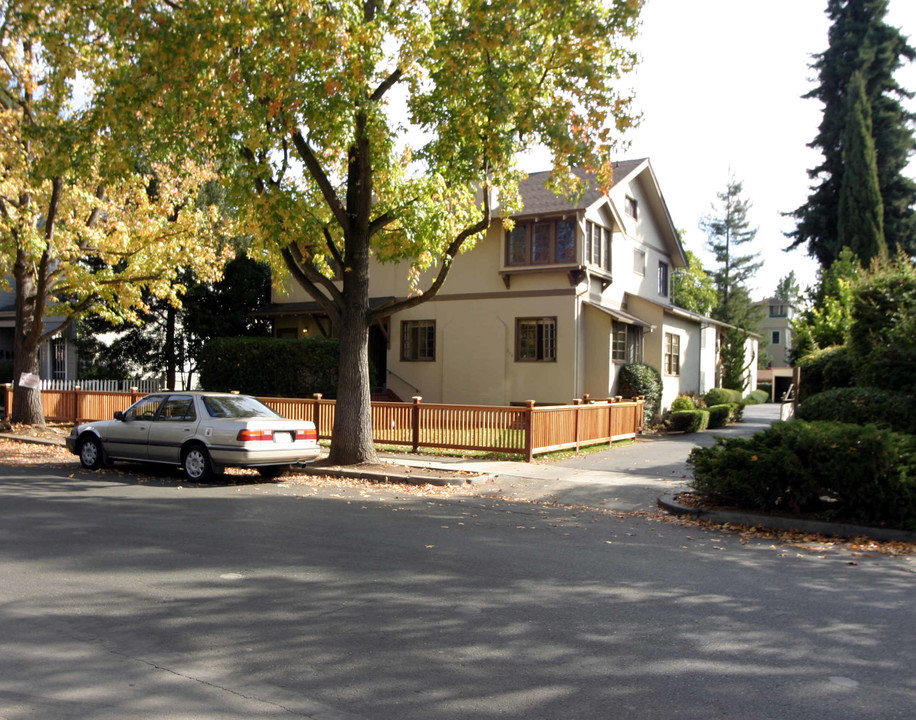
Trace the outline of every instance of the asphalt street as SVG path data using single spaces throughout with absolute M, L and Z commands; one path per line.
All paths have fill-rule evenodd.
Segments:
M 912 718 L 916 709 L 916 565 L 912 560 L 825 549 L 821 552 L 638 516 L 481 497 L 429 497 L 355 488 L 326 491 L 272 484 L 188 486 L 169 475 L 151 482 L 126 473 L 84 473 L 71 464 L 46 468 L 0 466 L 0 713 L 4 720 L 313 718 L 319 720 L 686 718 L 792 719 Z

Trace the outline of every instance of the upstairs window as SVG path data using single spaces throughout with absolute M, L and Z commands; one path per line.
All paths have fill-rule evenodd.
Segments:
M 769 310 L 769 317 L 787 317 L 788 313 L 787 305 L 770 305 Z
M 506 265 L 539 265 L 569 263 L 576 262 L 576 220 L 558 218 L 535 222 L 520 222 L 507 234 L 506 253 Z
M 517 318 L 516 323 L 516 361 L 538 361 L 551 362 L 556 360 L 556 318 Z
M 776 330 L 771 332 L 771 345 L 781 345 L 781 335 L 780 331 Z
M 672 333 L 665 333 L 665 346 L 664 361 L 665 373 L 669 375 L 679 375 L 680 366 L 679 362 L 680 344 L 680 336 Z
M 646 255 L 645 251 L 638 249 L 634 249 L 633 262 L 633 269 L 634 273 L 640 276 L 644 276 L 646 269 Z
M 669 293 L 669 267 L 667 263 L 659 261 L 658 266 L 658 294 L 664 297 L 668 297 Z
M 608 271 L 611 271 L 611 233 L 609 229 L 598 224 L 588 221 L 586 227 L 585 262 L 602 268 Z
M 435 320 L 413 320 L 402 322 L 402 345 L 401 360 L 406 361 L 435 361 Z
M 633 219 L 637 219 L 638 215 L 638 205 L 636 199 L 630 196 L 625 196 L 625 213 Z

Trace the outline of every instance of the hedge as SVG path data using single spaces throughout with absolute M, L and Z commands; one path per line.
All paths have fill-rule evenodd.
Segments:
M 708 407 L 709 417 L 709 428 L 721 428 L 728 424 L 733 411 L 730 404 L 720 404 Z
M 704 430 L 709 426 L 710 418 L 710 411 L 705 409 L 674 411 L 668 414 L 667 421 L 668 427 L 670 431 L 692 433 Z
M 646 396 L 644 413 L 647 423 L 652 422 L 661 411 L 662 379 L 658 369 L 643 363 L 632 363 L 621 366 L 618 376 L 618 394 L 625 397 Z
M 916 433 L 916 397 L 877 388 L 861 387 L 832 389 L 809 397 L 800 404 L 798 411 L 798 419 L 812 421 L 827 420 L 855 424 L 873 424 L 900 432 Z
M 799 359 L 797 364 L 801 369 L 802 381 L 799 390 L 799 397 L 802 401 L 811 396 L 829 389 L 844 387 L 849 387 L 855 384 L 855 380 L 851 355 L 846 346 L 838 346 L 816 351 Z
M 703 396 L 707 406 L 711 406 L 733 402 L 740 402 L 743 397 L 741 391 L 724 388 L 713 388 Z
M 315 392 L 336 398 L 339 356 L 338 340 L 333 338 L 286 339 L 274 338 L 219 338 L 208 342 L 202 350 L 199 371 L 201 386 L 207 390 L 222 391 L 237 390 L 245 394 L 282 397 L 311 397 Z
M 760 404 L 767 403 L 771 397 L 769 392 L 758 387 L 758 389 L 750 392 L 743 400 L 744 404 Z
M 863 426 L 832 422 L 779 422 L 749 438 L 716 438 L 715 446 L 694 448 L 688 460 L 694 475 L 692 487 L 695 492 L 715 502 L 729 504 L 753 511 L 802 513 L 815 512 L 826 518 L 885 525 L 906 529 L 916 529 L 916 437 L 869 425 Z

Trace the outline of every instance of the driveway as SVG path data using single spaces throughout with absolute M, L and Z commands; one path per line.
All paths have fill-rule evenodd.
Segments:
M 716 436 L 731 437 L 751 435 L 766 428 L 779 419 L 780 405 L 776 404 L 747 405 L 744 415 L 744 422 L 701 433 L 673 435 L 644 435 L 635 442 L 559 461 L 527 463 L 523 462 L 483 461 L 439 457 L 436 461 L 404 459 L 401 455 L 398 460 L 416 464 L 452 467 L 492 474 L 496 479 L 496 491 L 506 497 L 542 501 L 555 501 L 570 505 L 579 505 L 627 512 L 656 509 L 657 497 L 685 489 L 691 475 L 686 461 L 691 450 L 698 445 L 713 445 Z

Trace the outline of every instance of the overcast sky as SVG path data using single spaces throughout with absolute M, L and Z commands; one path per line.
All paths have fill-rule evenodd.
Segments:
M 621 158 L 650 157 L 676 228 L 685 230 L 685 248 L 699 254 L 708 268 L 711 264 L 698 223 L 727 183 L 730 172 L 744 183 L 744 196 L 752 202 L 751 223 L 759 228 L 753 249 L 761 252 L 765 265 L 751 285 L 754 298 L 771 296 L 780 278 L 794 270 L 803 287 L 814 282 L 817 265 L 804 251 L 782 252 L 789 243 L 783 233 L 794 228 L 793 220 L 781 216 L 805 203 L 810 185 L 806 170 L 819 163 L 819 154 L 807 147 L 817 131 L 823 109 L 819 102 L 800 98 L 814 86 L 811 56 L 827 47 L 826 0 L 689 0 L 646 0 L 638 46 L 642 63 L 631 80 L 643 123 L 630 134 L 631 148 L 620 153 Z M 888 21 L 916 43 L 916 0 L 891 0 Z M 906 89 L 916 92 L 916 68 L 912 64 L 896 76 Z M 916 100 L 907 105 L 916 112 Z M 916 162 L 909 166 L 916 177 Z

